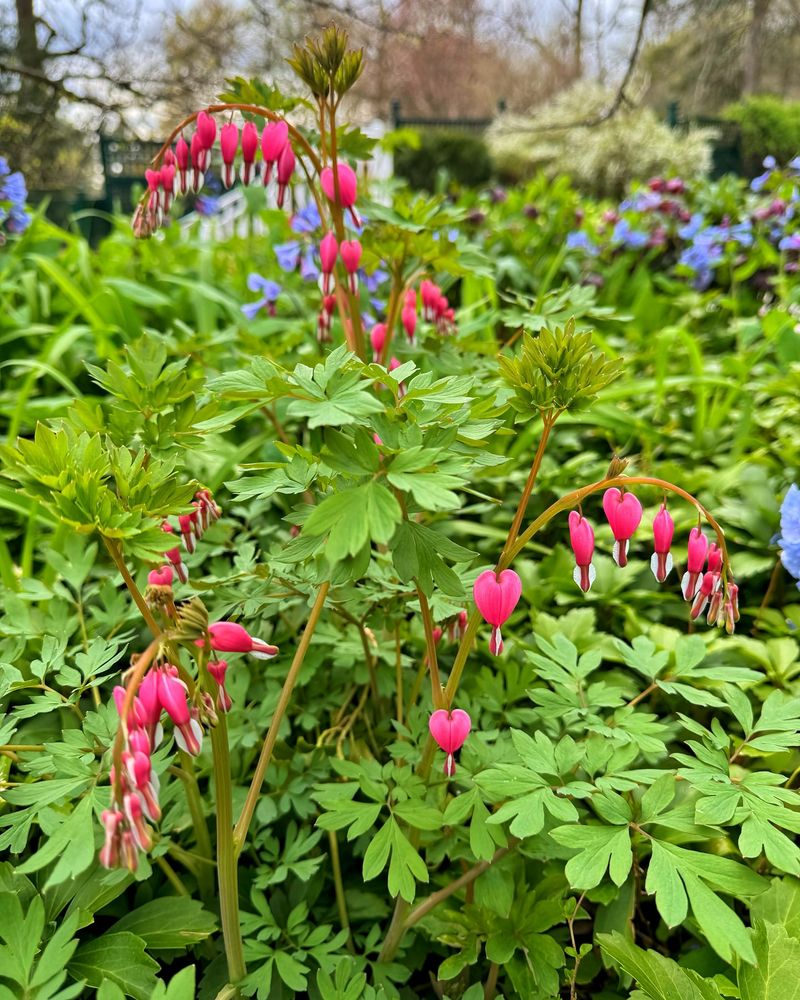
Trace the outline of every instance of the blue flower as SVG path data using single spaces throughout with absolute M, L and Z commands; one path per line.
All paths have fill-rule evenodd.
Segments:
M 692 240 L 702 227 L 704 222 L 704 216 L 700 213 L 696 213 L 691 216 L 691 220 L 678 230 L 678 234 L 683 240 Z
M 7 175 L 10 171 L 10 168 L 7 159 L 4 157 L 0 156 L 0 177 Z
M 247 286 L 250 291 L 263 293 L 262 298 L 254 302 L 242 305 L 241 310 L 248 319 L 252 320 L 262 308 L 270 308 L 281 293 L 281 285 L 256 273 L 249 273 L 247 280 Z
M 321 224 L 321 219 L 316 204 L 312 201 L 302 209 L 295 213 L 290 222 L 290 228 L 297 233 L 311 233 L 318 229 Z
M 278 263 L 282 270 L 289 272 L 296 271 L 299 262 L 301 250 L 301 245 L 299 241 L 292 241 L 282 244 L 278 244 L 273 247 Z
M 303 280 L 308 281 L 315 281 L 319 278 L 320 271 L 317 265 L 313 247 L 309 246 L 304 252 L 300 261 L 300 273 Z
M 782 547 L 781 560 L 785 568 L 795 579 L 800 580 L 800 490 L 796 484 L 792 484 L 786 494 L 781 507 L 781 536 L 776 542 Z
M 389 278 L 389 273 L 379 268 L 370 274 L 364 274 L 363 280 L 367 289 L 370 293 L 377 291 L 380 286 Z
M 566 245 L 567 249 L 579 249 L 590 255 L 596 255 L 598 250 L 594 243 L 589 238 L 587 234 L 581 231 L 574 231 L 566 235 Z
M 800 172 L 800 156 L 795 156 L 787 165 L 787 169 L 793 172 Z
M 647 245 L 650 236 L 645 232 L 632 229 L 629 222 L 625 219 L 620 219 L 615 226 L 612 235 L 612 241 L 615 243 L 620 243 L 629 249 L 639 249 Z
M 212 196 L 202 194 L 197 197 L 195 204 L 195 209 L 200 216 L 212 216 L 218 209 L 218 205 L 219 199 Z
M 800 250 L 800 233 L 793 233 L 795 234 L 787 235 L 780 239 L 778 246 L 781 251 L 796 251 Z
M 746 219 L 741 222 L 731 227 L 729 235 L 731 240 L 738 242 L 742 247 L 749 247 L 753 245 L 752 223 L 750 219 Z

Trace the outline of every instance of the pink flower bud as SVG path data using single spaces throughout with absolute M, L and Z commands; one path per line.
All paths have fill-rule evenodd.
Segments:
M 165 587 L 171 587 L 173 579 L 173 571 L 170 566 L 164 565 L 158 569 L 150 571 L 148 575 L 148 583 L 150 586 Z
M 259 142 L 258 130 L 255 124 L 251 120 L 244 123 L 242 130 L 241 142 L 242 156 L 245 163 L 253 163 Z
M 196 121 L 196 133 L 199 138 L 198 140 L 204 150 L 210 150 L 214 143 L 216 137 L 217 127 L 215 119 L 205 111 L 201 111 L 198 115 Z
M 220 710 L 226 713 L 230 710 L 232 703 L 231 699 L 225 688 L 225 678 L 228 667 L 227 661 L 222 660 L 218 661 L 210 661 L 208 664 L 208 671 L 219 687 L 217 703 Z
M 594 548 L 594 533 L 592 525 L 576 509 L 569 513 L 569 521 L 570 543 L 576 559 L 576 566 L 573 572 L 573 578 L 578 586 L 584 593 L 588 592 L 596 577 L 595 567 L 591 566 Z
M 283 151 L 288 144 L 289 126 L 284 120 L 267 123 L 263 130 L 261 140 L 262 154 L 266 166 L 264 184 L 268 183 L 272 165 L 278 161 Z
M 351 240 L 341 242 L 340 252 L 343 264 L 348 273 L 352 275 L 357 272 L 360 262 L 362 254 L 362 246 L 358 240 Z
M 351 167 L 347 163 L 339 162 L 337 167 L 339 194 L 339 204 L 346 209 L 354 206 L 357 196 L 357 176 Z M 323 191 L 328 199 L 332 202 L 336 202 L 336 195 L 333 171 L 331 167 L 325 167 L 320 174 L 320 181 Z
M 323 293 L 328 294 L 330 287 L 330 278 L 334 269 L 339 250 L 337 241 L 333 232 L 329 231 L 321 240 L 319 249 L 321 268 L 323 279 Z
M 682 579 L 682 590 L 685 600 L 692 600 L 696 594 L 700 580 L 700 575 L 703 571 L 709 546 L 708 540 L 702 531 L 698 524 L 690 532 L 688 544 L 687 570 Z
M 176 144 L 175 153 L 176 163 L 179 170 L 184 171 L 188 169 L 189 163 L 189 146 L 182 134 Z
M 402 311 L 401 317 L 403 326 L 408 337 L 409 341 L 413 342 L 417 319 L 416 309 L 406 307 Z
M 409 288 L 405 293 L 404 302 L 404 307 L 407 308 L 416 310 L 416 293 L 413 288 Z
M 376 323 L 372 328 L 370 332 L 370 340 L 373 350 L 374 361 L 379 362 L 386 341 L 387 329 L 385 324 L 381 323 Z
M 698 618 L 705 608 L 711 596 L 714 592 L 716 588 L 716 581 L 715 574 L 709 572 L 705 572 L 702 577 L 699 588 L 694 598 L 690 613 L 690 617 L 694 619 Z
M 295 155 L 291 145 L 288 141 L 282 151 L 278 160 L 277 167 L 277 179 L 278 183 L 277 204 L 279 208 L 283 207 L 286 189 L 289 183 L 295 168 Z
M 653 521 L 654 553 L 651 559 L 651 569 L 658 583 L 663 583 L 673 567 L 673 559 L 670 551 L 674 530 L 674 521 L 663 503 Z
M 239 136 L 238 126 L 234 122 L 230 122 L 222 126 L 220 136 L 220 145 L 223 162 L 228 165 L 234 162 L 238 150 Z
M 720 573 L 722 566 L 722 552 L 716 542 L 712 541 L 709 546 L 707 558 L 708 560 L 708 570 L 715 573 Z

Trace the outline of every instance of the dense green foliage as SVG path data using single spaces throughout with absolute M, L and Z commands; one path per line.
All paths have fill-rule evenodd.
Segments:
M 763 95 L 750 97 L 728 107 L 725 112 L 725 116 L 738 123 L 740 128 L 744 169 L 756 173 L 765 155 L 771 154 L 780 162 L 787 162 L 800 152 L 800 102 L 785 101 L 773 96 Z
M 445 129 L 426 129 L 418 132 L 418 142 L 397 147 L 394 158 L 395 174 L 407 181 L 412 188 L 432 192 L 438 190 L 442 183 L 466 187 L 476 187 L 488 181 L 492 173 L 492 165 L 486 145 L 480 135 Z
M 0 255 L 4 470 L 0 493 L 0 706 L 0 997 L 201 998 L 229 996 L 213 881 L 215 784 L 208 745 L 196 760 L 157 750 L 163 816 L 153 848 L 134 874 L 97 864 L 117 714 L 110 689 L 151 639 L 98 535 L 119 543 L 140 589 L 165 542 L 157 527 L 164 513 L 184 511 L 197 481 L 212 489 L 224 512 L 189 557 L 191 581 L 175 598 L 201 597 L 212 619 L 235 619 L 282 651 L 268 662 L 231 655 L 229 731 L 235 814 L 241 808 L 265 732 L 320 586 L 332 583 L 267 771 L 238 875 L 249 996 L 341 1000 L 433 995 L 478 1000 L 482 997 L 668 1000 L 785 1000 L 800 974 L 800 859 L 796 785 L 800 760 L 800 599 L 777 559 L 778 500 L 800 473 L 797 331 L 800 284 L 770 249 L 756 246 L 758 276 L 729 268 L 704 292 L 654 263 L 654 255 L 620 248 L 588 263 L 565 246 L 579 210 L 598 217 L 606 207 L 585 200 L 564 180 L 539 178 L 499 200 L 472 194 L 456 205 L 399 192 L 392 208 L 364 203 L 366 270 L 383 264 L 403 286 L 427 272 L 457 308 L 458 330 L 448 337 L 421 321 L 413 344 L 398 333 L 392 351 L 403 365 L 392 372 L 346 352 L 337 320 L 330 347 L 316 340 L 317 286 L 279 269 L 273 247 L 293 236 L 282 213 L 261 211 L 265 232 L 209 243 L 172 225 L 158 238 L 134 244 L 124 220 L 98 250 L 39 219 Z M 614 566 L 597 494 L 584 498 L 583 513 L 597 525 L 597 581 L 587 596 L 574 586 L 565 506 L 516 556 L 524 597 L 506 628 L 504 656 L 489 656 L 484 625 L 468 655 L 456 704 L 471 714 L 474 727 L 449 782 L 424 748 L 432 703 L 424 609 L 444 632 L 435 654 L 443 679 L 454 672 L 457 643 L 449 635 L 477 574 L 499 558 L 543 428 L 539 414 L 559 410 L 524 525 L 567 492 L 604 478 L 615 453 L 629 459 L 628 473 L 670 480 L 696 496 L 724 526 L 744 610 L 735 635 L 688 621 L 675 575 L 659 588 L 650 572 L 650 524 L 664 493 L 656 487 L 635 488 L 647 511 L 625 570 Z M 274 314 L 243 315 L 249 271 L 282 283 Z M 677 565 L 698 512 L 675 498 Z M 697 199 L 742 201 L 740 188 L 701 186 Z

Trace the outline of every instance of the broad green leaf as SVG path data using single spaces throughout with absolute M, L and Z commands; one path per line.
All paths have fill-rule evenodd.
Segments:
M 139 1000 L 150 1000 L 157 983 L 156 974 L 160 966 L 145 951 L 145 942 L 134 934 L 123 932 L 103 934 L 82 944 L 69 964 L 69 971 L 77 979 L 85 979 L 90 985 L 99 988 L 105 978 L 121 988 L 126 996 Z
M 185 896 L 166 896 L 146 903 L 125 915 L 112 926 L 110 933 L 128 932 L 142 938 L 149 949 L 184 949 L 204 939 L 216 930 L 216 920 L 198 901 Z
M 753 946 L 755 957 L 755 965 L 740 964 L 738 978 L 741 1000 L 800 1000 L 800 940 L 789 935 L 785 927 L 758 920 L 754 923 Z

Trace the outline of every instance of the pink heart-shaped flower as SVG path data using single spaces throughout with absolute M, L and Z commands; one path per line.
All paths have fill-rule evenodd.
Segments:
M 616 540 L 623 541 L 631 538 L 636 530 L 642 518 L 642 505 L 634 494 L 628 492 L 622 493 L 617 487 L 612 487 L 605 492 L 603 498 L 603 508 Z
M 518 603 L 521 593 L 521 580 L 517 573 L 507 568 L 497 575 L 494 570 L 486 570 L 476 578 L 473 588 L 473 594 L 476 605 L 486 621 L 493 626 L 502 626 L 510 616 Z
M 469 715 L 465 710 L 457 709 L 450 712 L 444 709 L 440 709 L 432 713 L 429 722 L 429 730 L 435 741 L 446 754 L 453 754 L 462 747 L 471 729 L 471 720 Z

